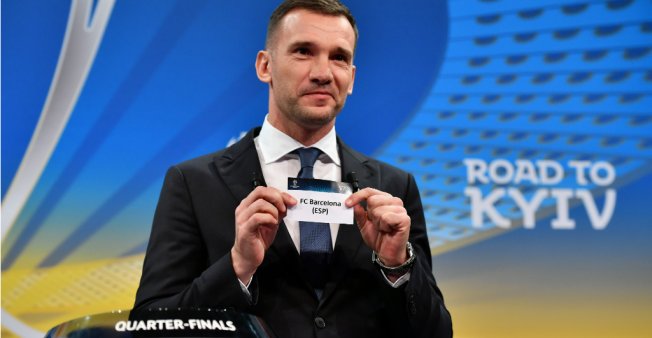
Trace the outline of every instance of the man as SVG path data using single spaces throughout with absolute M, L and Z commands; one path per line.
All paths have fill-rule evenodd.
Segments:
M 334 126 L 336 118 L 352 90 L 356 71 L 353 59 L 358 34 L 354 19 L 347 8 L 336 0 L 287 0 L 276 9 L 270 20 L 265 50 L 258 52 L 255 69 L 260 80 L 269 85 L 269 110 L 262 128 L 253 130 L 237 143 L 227 149 L 173 166 L 167 174 L 156 212 L 135 307 L 229 307 L 259 315 L 279 337 L 447 337 L 452 335 L 451 321 L 432 273 L 431 260 L 422 207 L 414 178 L 405 172 L 357 153 L 336 137 Z M 349 180 L 363 188 L 346 199 L 346 206 L 354 208 L 355 225 L 296 222 L 284 218 L 288 210 L 298 202 L 287 193 L 288 178 L 298 176 L 336 181 Z M 313 231 L 318 234 L 319 240 L 304 236 Z M 314 153 L 313 160 L 305 160 L 305 153 Z M 325 237 L 326 247 L 315 248 Z

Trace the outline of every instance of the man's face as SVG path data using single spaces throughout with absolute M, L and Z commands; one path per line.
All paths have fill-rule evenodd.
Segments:
M 335 118 L 341 110 L 348 94 L 352 92 L 355 70 L 352 63 L 355 44 L 355 35 L 352 27 L 345 17 L 324 15 L 300 9 L 290 12 L 283 18 L 270 42 L 267 50 L 259 53 L 257 61 L 258 76 L 261 80 L 270 84 L 270 117 L 310 130 L 333 124 Z

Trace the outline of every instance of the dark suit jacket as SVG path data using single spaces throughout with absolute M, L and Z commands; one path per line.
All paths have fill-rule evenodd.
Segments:
M 414 247 L 417 257 L 409 282 L 398 288 L 393 288 L 385 281 L 378 268 L 372 264 L 371 251 L 364 243 L 355 225 L 340 225 L 330 268 L 330 277 L 321 300 L 317 299 L 312 288 L 302 274 L 299 255 L 284 224 L 280 226 L 274 242 L 268 251 L 249 288 L 252 294 L 251 302 L 242 290 L 233 270 L 230 252 L 235 236 L 235 207 L 253 190 L 252 173 L 262 173 L 253 140 L 260 129 L 250 131 L 240 142 L 224 150 L 188 161 L 170 168 L 166 176 L 156 211 L 136 301 L 135 308 L 164 307 L 192 307 L 233 308 L 260 316 L 279 337 L 447 337 L 452 335 L 451 319 L 432 273 L 431 258 L 420 197 L 413 177 L 409 174 L 356 152 L 338 140 L 343 176 L 356 171 L 361 188 L 373 187 L 401 198 L 411 218 L 410 241 Z M 318 328 L 316 317 L 321 317 L 326 326 Z

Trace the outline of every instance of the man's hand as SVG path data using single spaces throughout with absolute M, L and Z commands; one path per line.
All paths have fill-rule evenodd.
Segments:
M 295 205 L 297 201 L 291 196 L 274 188 L 261 186 L 252 191 L 239 205 L 235 211 L 236 228 L 234 245 L 231 250 L 234 271 L 239 280 L 244 283 L 248 282 L 262 262 L 266 251 L 271 245 L 276 235 L 280 222 L 286 215 L 287 207 Z
M 409 236 L 411 220 L 404 207 L 402 200 L 387 193 L 371 188 L 365 188 L 351 195 L 345 202 L 347 207 L 354 207 L 354 215 L 363 239 L 368 247 L 376 252 L 383 264 L 387 266 L 398 266 L 408 261 L 406 246 Z M 364 201 L 368 204 L 366 210 L 359 204 Z

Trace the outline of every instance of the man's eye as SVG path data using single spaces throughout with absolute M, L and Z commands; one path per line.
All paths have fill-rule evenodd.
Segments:
M 310 53 L 309 49 L 307 48 L 303 48 L 303 47 L 301 48 L 297 48 L 295 52 L 302 55 L 309 55 Z
M 333 58 L 335 61 L 348 62 L 348 57 L 344 55 L 340 54 L 336 55 Z

